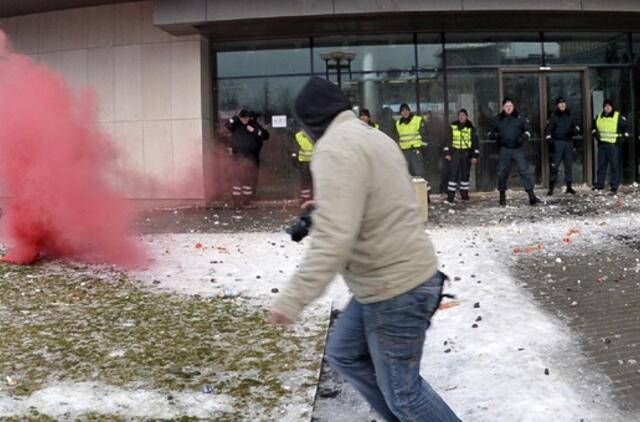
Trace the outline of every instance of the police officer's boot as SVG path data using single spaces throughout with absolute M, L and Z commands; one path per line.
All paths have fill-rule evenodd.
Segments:
M 531 189 L 526 191 L 529 197 L 529 204 L 533 206 L 534 205 L 538 204 L 540 201 L 535 195 L 533 189 Z
M 549 189 L 547 193 L 548 196 L 552 196 L 554 192 L 555 184 L 556 183 L 550 182 L 549 187 Z
M 453 205 L 455 196 L 455 191 L 448 190 L 447 193 L 447 202 L 452 203 Z
M 463 190 L 459 193 L 461 194 L 461 199 L 464 201 L 469 201 L 469 191 L 467 190 Z
M 502 206 L 506 206 L 506 192 L 504 191 L 500 191 L 499 193 L 500 195 L 499 204 Z
M 566 193 L 574 195 L 576 194 L 576 191 L 572 188 L 572 184 L 571 182 L 567 182 L 566 187 Z

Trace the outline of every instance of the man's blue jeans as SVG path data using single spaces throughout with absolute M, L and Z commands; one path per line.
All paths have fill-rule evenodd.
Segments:
M 361 305 L 353 298 L 339 318 L 329 339 L 326 355 L 327 363 L 352 383 L 379 414 L 388 421 L 415 421 L 446 422 L 459 420 L 450 408 L 420 375 L 420 366 L 426 331 L 440 301 L 442 286 L 446 276 L 439 272 L 428 280 L 411 291 L 382 302 Z

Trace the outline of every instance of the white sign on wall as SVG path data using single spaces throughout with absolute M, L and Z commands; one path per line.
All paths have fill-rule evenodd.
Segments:
M 275 128 L 286 128 L 287 126 L 287 116 L 285 115 L 273 115 L 272 118 L 272 127 Z

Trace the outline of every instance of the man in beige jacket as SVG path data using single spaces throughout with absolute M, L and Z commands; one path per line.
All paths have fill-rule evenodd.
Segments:
M 418 207 L 404 158 L 396 143 L 385 134 L 361 122 L 351 110 L 351 103 L 337 86 L 321 78 L 312 77 L 299 94 L 294 104 L 294 114 L 303 129 L 317 143 L 311 165 L 314 183 L 315 205 L 309 250 L 300 268 L 276 300 L 269 318 L 275 324 L 290 324 L 306 306 L 321 294 L 338 273 L 342 275 L 354 295 L 337 322 L 327 347 L 326 357 L 329 364 L 351 382 L 379 414 L 389 421 L 459 421 L 454 413 L 419 374 L 426 328 L 441 299 L 442 285 L 446 276 L 438 271 L 433 247 L 420 222 Z

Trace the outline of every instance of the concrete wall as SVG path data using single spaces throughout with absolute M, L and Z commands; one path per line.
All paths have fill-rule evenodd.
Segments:
M 193 199 L 201 201 L 204 197 L 203 176 L 203 141 L 211 132 L 211 96 L 209 88 L 208 41 L 199 35 L 173 36 L 152 25 L 153 6 L 151 1 L 145 1 L 59 11 L 0 19 L 0 27 L 8 33 L 15 49 L 61 73 L 74 88 L 93 88 L 98 95 L 100 123 L 113 138 L 122 154 L 121 164 L 129 171 L 150 178 L 166 180 L 177 179 L 189 172 L 189 184 L 181 187 L 180 192 L 163 190 L 149 191 L 124 181 L 118 181 L 129 197 L 144 199 Z

